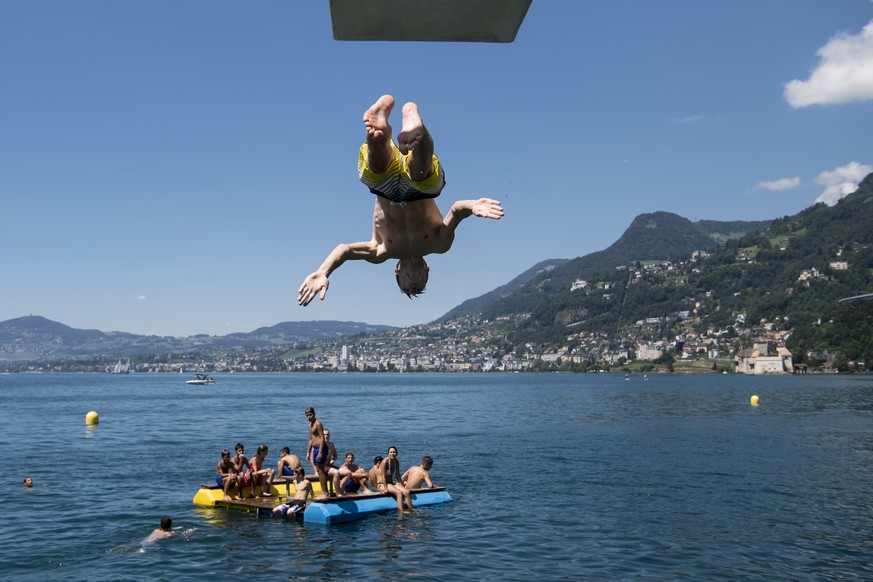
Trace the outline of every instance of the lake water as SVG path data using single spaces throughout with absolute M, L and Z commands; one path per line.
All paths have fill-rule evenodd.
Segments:
M 233 576 L 238 580 L 336 579 L 663 580 L 858 580 L 873 578 L 873 377 L 753 377 L 729 375 L 663 375 L 641 376 L 501 374 L 350 374 L 218 375 L 214 386 L 187 386 L 183 375 L 0 375 L 0 450 L 6 461 L 0 535 L 0 571 L 5 579 L 140 580 L 213 580 Z M 271 466 L 284 445 L 302 458 L 309 434 L 303 408 L 312 405 L 330 432 L 340 454 L 351 450 L 365 466 L 396 444 L 403 469 L 428 454 L 434 457 L 433 480 L 448 487 L 454 502 L 419 509 L 410 516 L 380 515 L 342 526 L 312 526 L 220 509 L 197 508 L 191 501 L 200 484 L 212 479 L 220 450 L 242 441 L 250 455 L 260 442 L 269 445 Z M 188 539 L 174 538 L 145 547 L 141 543 L 165 514 L 178 526 L 197 529 Z M 84 419 L 90 409 L 101 414 L 97 427 L 86 427 Z M 35 478 L 32 490 L 21 487 L 24 474 Z M 760 395 L 760 406 L 749 405 L 752 394 Z

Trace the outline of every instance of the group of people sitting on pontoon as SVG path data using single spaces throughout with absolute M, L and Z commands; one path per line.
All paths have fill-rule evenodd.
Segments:
M 236 455 L 232 457 L 228 449 L 223 450 L 217 466 L 216 483 L 223 488 L 226 502 L 230 500 L 231 489 L 235 500 L 242 499 L 244 487 L 250 487 L 249 497 L 270 497 L 274 478 L 291 479 L 295 485 L 293 497 L 289 485 L 287 501 L 272 510 L 277 517 L 284 514 L 291 516 L 304 509 L 308 498 L 319 500 L 330 496 L 360 493 L 389 493 L 397 499 L 398 510 L 412 511 L 411 489 L 434 487 L 429 472 L 434 462 L 430 456 L 424 456 L 420 465 L 411 467 L 401 474 L 397 448 L 392 446 L 387 449 L 387 457 L 376 456 L 372 467 L 367 470 L 355 464 L 355 455 L 350 452 L 345 454 L 345 463 L 336 467 L 337 455 L 336 448 L 330 440 L 330 433 L 316 417 L 314 409 L 310 406 L 305 412 L 310 424 L 310 437 L 305 459 L 311 463 L 321 488 L 321 495 L 316 497 L 297 456 L 292 454 L 288 447 L 282 448 L 276 470 L 265 466 L 268 447 L 263 444 L 259 445 L 255 456 L 249 459 L 245 456 L 243 443 L 237 443 L 235 449 Z M 254 492 L 260 487 L 260 495 Z

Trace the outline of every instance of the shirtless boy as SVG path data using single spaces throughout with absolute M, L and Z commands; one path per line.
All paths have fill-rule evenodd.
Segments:
M 321 421 L 316 419 L 314 408 L 308 407 L 305 411 L 306 417 L 310 424 L 310 437 L 307 452 L 307 457 L 312 463 L 316 471 L 319 481 L 321 489 L 321 495 L 319 499 L 326 497 L 328 493 L 327 482 L 327 473 L 325 467 L 325 463 L 329 454 L 329 448 L 326 444 L 324 437 L 324 429 Z
M 423 123 L 416 103 L 406 103 L 402 109 L 402 129 L 395 145 L 389 118 L 395 103 L 393 96 L 383 95 L 363 115 L 367 141 L 360 148 L 358 166 L 360 179 L 376 197 L 371 240 L 338 245 L 327 257 L 319 268 L 305 279 L 298 291 L 298 305 L 307 306 L 317 295 L 324 301 L 329 285 L 328 277 L 347 260 L 364 260 L 378 265 L 389 259 L 398 259 L 394 273 L 401 291 L 411 298 L 423 292 L 428 281 L 429 269 L 423 257 L 432 253 L 446 253 L 453 244 L 456 229 L 462 220 L 472 215 L 499 220 L 505 213 L 499 201 L 486 198 L 475 200 L 461 200 L 454 203 L 444 218 L 435 202 L 445 184 L 445 174 L 434 149 L 433 138 Z
M 298 468 L 294 474 L 294 478 L 295 492 L 293 497 L 288 497 L 284 503 L 272 509 L 274 517 L 278 517 L 284 514 L 290 517 L 301 511 L 305 510 L 307 497 L 312 495 L 312 487 L 308 480 L 305 479 L 303 468 Z
M 367 486 L 367 482 L 369 478 L 367 471 L 361 468 L 354 463 L 355 457 L 353 453 L 348 452 L 345 457 L 345 463 L 338 468 L 338 476 L 335 481 L 335 489 L 339 495 L 343 495 L 347 493 L 357 492 L 363 490 L 368 493 L 371 492 Z
M 238 475 L 240 492 L 245 486 L 252 486 L 248 497 L 254 497 L 254 485 L 252 481 L 252 468 L 249 461 L 244 453 L 244 445 L 238 442 L 235 446 L 236 455 L 231 459 L 236 469 Z
M 168 515 L 160 519 L 160 528 L 153 530 L 151 534 L 144 539 L 139 552 L 144 553 L 147 547 L 159 540 L 173 537 L 177 535 L 183 538 L 188 538 L 195 530 L 195 528 L 190 528 L 184 531 L 177 527 L 174 531 L 172 524 L 172 520 Z
M 153 531 L 146 539 L 150 541 L 169 537 L 173 535 L 172 526 L 172 520 L 169 516 L 161 518 L 160 523 L 160 528 Z
M 383 456 L 375 456 L 373 467 L 370 468 L 368 472 L 368 480 L 371 486 L 378 484 L 380 477 L 380 465 L 383 460 Z
M 335 445 L 330 439 L 330 430 L 324 427 L 324 437 L 325 445 L 328 449 L 328 454 L 324 464 L 324 470 L 326 475 L 328 486 L 331 490 L 331 494 L 338 493 L 338 484 L 340 479 L 338 469 L 335 464 L 338 458 L 338 456 Z
M 226 449 L 221 452 L 221 458 L 217 465 L 217 472 L 216 483 L 223 486 L 225 502 L 230 500 L 229 491 L 231 486 L 236 487 L 236 494 L 233 499 L 240 499 L 242 494 L 241 491 L 241 481 L 235 465 L 232 461 L 229 451 Z
M 278 462 L 277 469 L 277 475 L 283 477 L 293 477 L 295 470 L 302 467 L 299 458 L 295 455 L 291 454 L 289 447 L 283 447 L 280 452 L 281 457 Z
M 430 478 L 429 471 L 434 463 L 430 456 L 423 456 L 421 465 L 411 467 L 401 476 L 401 481 L 407 489 L 416 489 L 421 488 L 422 483 L 426 483 L 428 488 L 433 488 L 434 486 Z

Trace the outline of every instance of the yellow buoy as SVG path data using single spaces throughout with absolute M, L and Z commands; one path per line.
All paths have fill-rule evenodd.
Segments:
M 86 425 L 95 425 L 99 423 L 99 414 L 95 411 L 91 411 L 86 414 L 85 421 Z
M 759 404 L 759 396 L 757 395 L 752 395 L 750 399 L 750 404 L 753 406 L 758 406 Z

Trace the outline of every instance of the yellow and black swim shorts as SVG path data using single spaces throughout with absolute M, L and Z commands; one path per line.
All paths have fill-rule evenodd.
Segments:
M 438 197 L 445 185 L 445 174 L 437 155 L 433 153 L 433 171 L 424 181 L 414 181 L 409 174 L 407 163 L 408 154 L 403 156 L 392 140 L 391 146 L 394 157 L 385 172 L 377 173 L 372 171 L 367 164 L 368 148 L 366 142 L 361 146 L 359 154 L 358 169 L 359 179 L 369 188 L 372 193 L 399 204 L 417 200 Z

